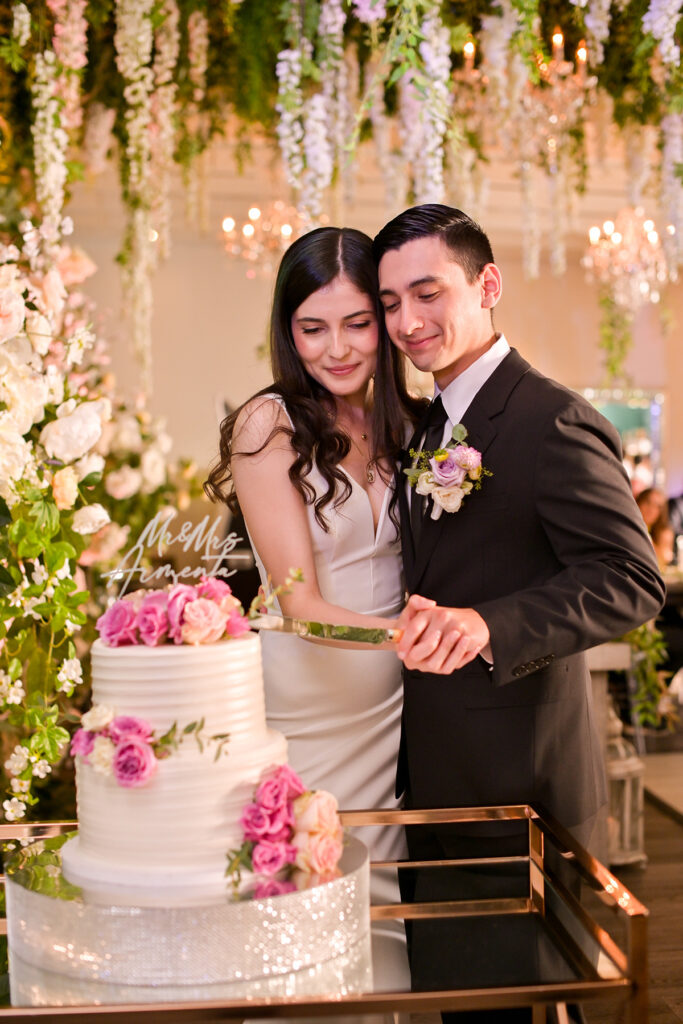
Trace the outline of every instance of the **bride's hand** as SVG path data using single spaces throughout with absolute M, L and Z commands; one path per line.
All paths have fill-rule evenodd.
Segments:
M 398 627 L 403 631 L 397 647 L 397 655 L 408 669 L 437 674 L 449 674 L 473 661 L 480 653 L 490 661 L 490 635 L 485 621 L 474 609 L 451 608 L 438 605 L 433 600 L 412 594 L 398 621 Z

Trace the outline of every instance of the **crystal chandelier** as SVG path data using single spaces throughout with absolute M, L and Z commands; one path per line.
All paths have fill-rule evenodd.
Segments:
M 248 210 L 247 219 L 239 224 L 234 217 L 227 215 L 222 222 L 223 239 L 226 254 L 246 262 L 246 277 L 268 276 L 275 271 L 284 252 L 294 240 L 311 228 L 310 220 L 301 215 L 297 209 L 281 200 L 276 200 L 262 209 L 255 205 Z
M 605 221 L 602 227 L 594 226 L 589 229 L 589 246 L 582 260 L 589 281 L 596 281 L 605 287 L 616 304 L 632 315 L 646 302 L 659 303 L 661 289 L 669 279 L 665 257 L 659 235 L 652 220 L 645 218 L 643 208 L 624 207 L 613 221 Z

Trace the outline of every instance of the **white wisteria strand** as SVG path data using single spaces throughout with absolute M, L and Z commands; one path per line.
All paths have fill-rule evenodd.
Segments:
M 661 135 L 661 166 L 660 201 L 666 224 L 662 241 L 670 277 L 673 282 L 678 279 L 678 268 L 683 260 L 683 182 L 678 171 L 683 164 L 683 114 L 671 112 L 662 119 L 660 127 Z
M 675 40 L 676 29 L 683 10 L 683 0 L 650 0 L 650 4 L 642 20 L 642 25 L 644 33 L 651 33 L 658 42 L 661 58 L 664 64 L 673 68 L 677 67 L 680 62 L 680 49 Z
M 127 140 L 125 151 L 128 174 L 127 184 L 129 211 L 123 279 L 124 295 L 130 320 L 133 346 L 140 365 L 143 389 L 149 393 L 151 386 L 151 275 L 154 265 L 154 255 L 151 249 L 150 184 L 151 147 L 149 128 L 151 117 L 151 94 L 155 82 L 150 64 L 153 45 L 152 13 L 155 0 L 117 0 L 115 42 L 117 67 L 125 82 L 124 91 Z
M 424 64 L 427 86 L 420 113 L 423 145 L 415 165 L 415 189 L 417 202 L 443 202 L 445 190 L 444 177 L 444 139 L 448 125 L 449 91 L 451 70 L 450 59 L 450 35 L 442 22 L 438 7 L 434 5 L 424 18 L 421 27 L 423 39 L 418 48 Z
M 171 211 L 170 190 L 174 159 L 175 131 L 174 116 L 177 87 L 174 81 L 174 72 L 177 64 L 180 46 L 179 11 L 176 0 L 165 0 L 162 10 L 163 20 L 155 32 L 155 53 L 153 69 L 156 88 L 152 96 L 152 110 L 154 129 L 151 148 L 152 176 L 156 184 L 152 210 L 153 222 L 158 235 L 158 252 L 162 258 L 167 258 L 170 252 L 170 233 Z
M 66 160 L 68 137 L 60 122 L 60 109 L 62 104 L 55 94 L 56 79 L 59 71 L 54 51 L 48 50 L 35 56 L 35 71 L 32 93 L 34 116 L 32 128 L 34 151 L 34 165 L 36 197 L 42 213 L 41 233 L 45 246 L 43 251 L 48 260 L 54 257 L 60 236 L 59 230 L 64 202 L 64 191 L 67 177 Z M 38 243 L 35 239 L 32 256 L 37 257 L 39 253 Z
M 584 20 L 587 33 L 587 40 L 591 61 L 594 65 L 602 63 L 604 56 L 603 42 L 609 37 L 611 16 L 610 12 L 611 0 L 570 0 L 571 4 L 585 10 Z
M 301 176 L 304 168 L 303 141 L 304 130 L 301 121 L 303 105 L 303 95 L 301 87 L 302 68 L 302 49 L 310 57 L 312 50 L 310 42 L 304 38 L 301 49 L 285 49 L 277 55 L 276 74 L 278 81 L 278 97 L 276 108 L 279 118 L 276 130 L 284 163 L 287 182 L 293 190 L 299 191 L 301 187 Z
M 24 3 L 16 3 L 13 8 L 12 13 L 12 37 L 20 48 L 24 47 L 30 38 L 31 26 L 31 22 L 29 10 Z
M 188 44 L 188 74 L 193 87 L 192 102 L 187 106 L 186 114 L 189 130 L 199 136 L 203 135 L 204 130 L 203 117 L 200 108 L 206 92 L 206 74 L 208 66 L 209 26 L 207 17 L 201 10 L 195 10 L 190 15 L 187 22 Z M 206 204 L 203 174 L 204 167 L 201 153 L 193 159 L 184 169 L 183 178 L 185 189 L 185 214 L 188 221 L 201 226 Z

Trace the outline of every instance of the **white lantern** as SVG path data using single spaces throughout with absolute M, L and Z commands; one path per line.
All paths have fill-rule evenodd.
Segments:
M 634 746 L 623 737 L 623 725 L 611 704 L 608 713 L 607 772 L 609 792 L 608 845 L 608 860 L 611 865 L 639 863 L 644 866 L 647 860 L 644 848 L 643 825 L 643 786 L 644 764 L 637 755 Z

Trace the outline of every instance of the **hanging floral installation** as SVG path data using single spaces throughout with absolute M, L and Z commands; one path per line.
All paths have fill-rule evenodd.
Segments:
M 252 264 L 282 245 L 331 214 L 340 195 L 352 199 L 357 150 L 373 146 L 384 185 L 387 215 L 414 201 L 446 201 L 481 216 L 485 208 L 488 166 L 501 159 L 516 167 L 525 229 L 521 240 L 526 273 L 535 277 L 545 256 L 558 275 L 566 266 L 565 237 L 573 196 L 587 186 L 589 135 L 599 150 L 608 134 L 621 139 L 633 208 L 647 195 L 658 245 L 655 270 L 659 291 L 676 278 L 683 255 L 683 76 L 680 58 L 683 0 L 467 0 L 457 5 L 431 0 L 222 0 L 41 0 L 35 3 L 0 0 L 0 660 L 0 735 L 6 780 L 3 808 L 8 821 L 31 814 L 37 795 L 64 755 L 71 706 L 87 673 L 87 635 L 99 568 L 109 566 L 136 526 L 165 503 L 186 504 L 197 486 L 192 465 L 169 463 L 170 439 L 146 409 L 153 378 L 151 354 L 154 270 L 171 246 L 171 186 L 176 175 L 184 182 L 189 218 L 206 227 L 203 159 L 213 139 L 228 136 L 244 169 L 249 167 L 251 138 L 268 139 L 283 169 L 283 211 L 265 209 L 240 230 L 225 226 L 227 249 Z M 69 192 L 78 177 L 97 175 L 113 160 L 118 166 L 126 222 L 119 255 L 124 285 L 124 308 L 144 387 L 138 402 L 123 401 L 109 372 L 107 350 L 79 284 L 95 267 L 70 243 Z M 620 304 L 625 274 L 619 268 L 602 295 L 614 339 L 625 338 L 635 301 Z M 554 222 L 544 239 L 542 182 Z

